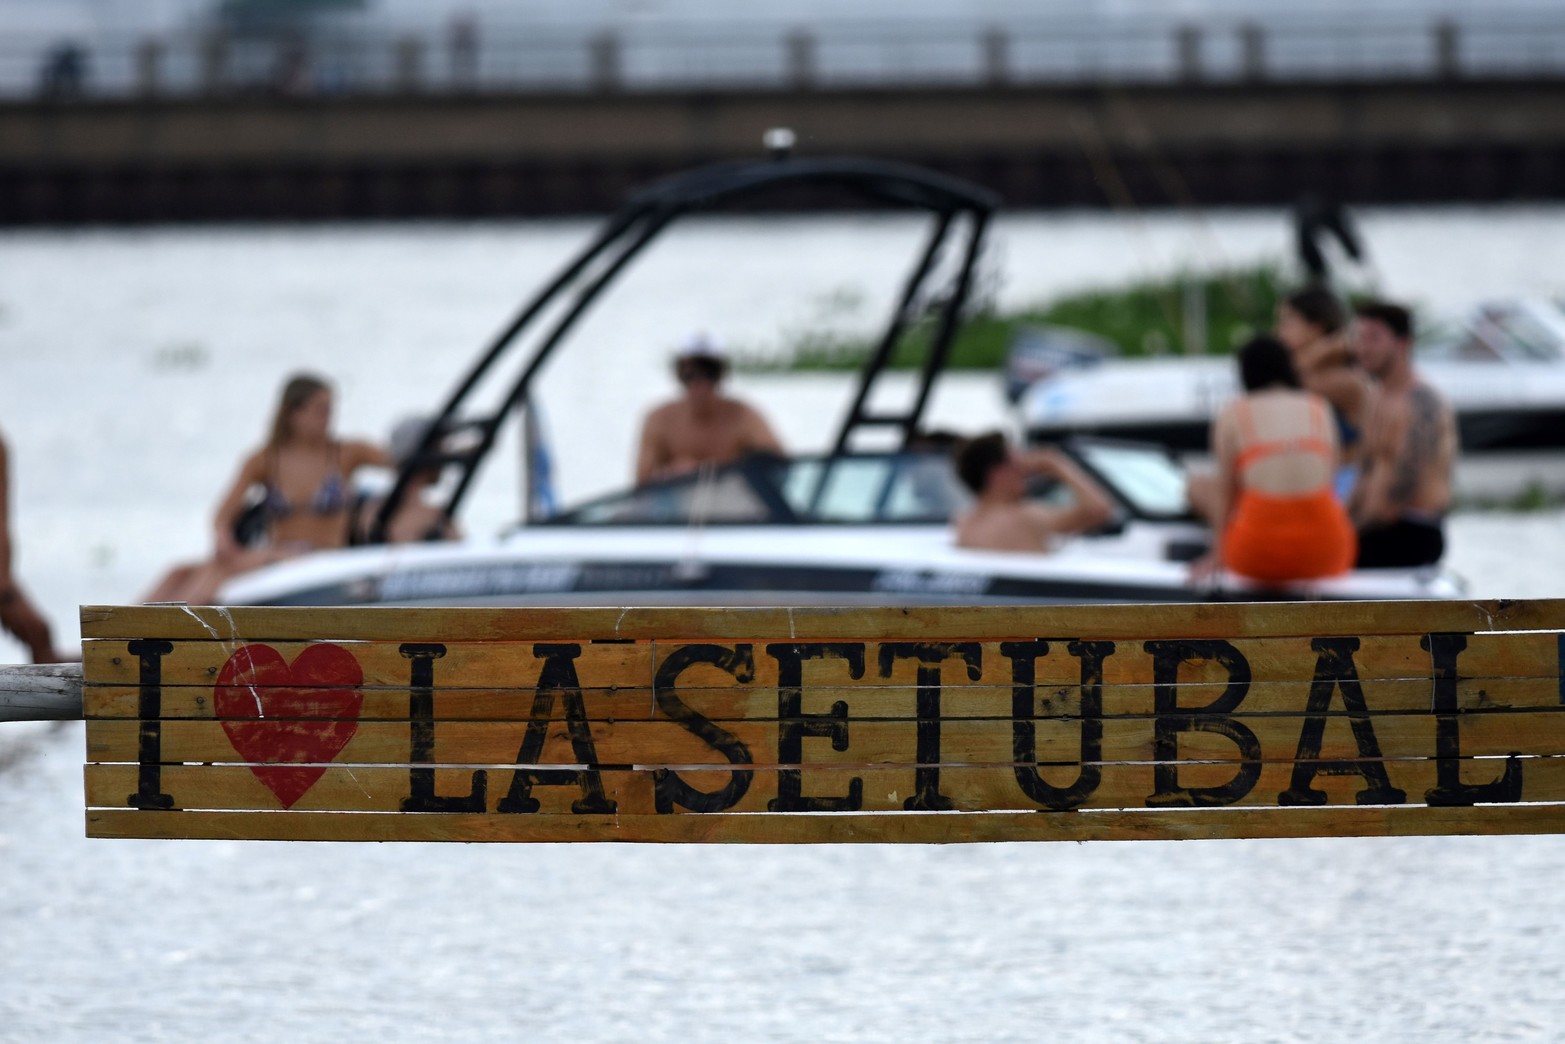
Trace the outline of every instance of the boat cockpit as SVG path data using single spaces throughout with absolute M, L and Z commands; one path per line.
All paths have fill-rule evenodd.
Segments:
M 784 457 L 756 454 L 730 465 L 697 471 L 594 499 L 534 525 L 699 525 L 704 523 L 785 525 L 806 524 L 945 524 L 973 498 L 959 483 L 944 453 L 896 452 Z
M 787 458 L 758 454 L 724 466 L 689 473 L 600 497 L 532 524 L 546 526 L 693 526 L 709 523 L 727 525 L 946 525 L 972 502 L 973 496 L 959 481 L 943 448 L 894 452 L 829 454 Z M 1060 448 L 1102 484 L 1119 505 L 1121 517 L 1170 522 L 1191 519 L 1183 470 L 1170 453 L 1154 445 L 1097 438 L 1074 438 Z M 1055 484 L 1041 481 L 1029 492 L 1044 502 L 1066 494 Z

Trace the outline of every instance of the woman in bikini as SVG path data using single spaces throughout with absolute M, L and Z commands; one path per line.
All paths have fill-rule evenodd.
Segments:
M 209 605 L 226 579 L 243 572 L 312 550 L 341 547 L 347 543 L 351 476 L 362 466 L 390 466 L 391 460 L 383 450 L 367 442 L 335 439 L 331 434 L 333 394 L 327 382 L 309 375 L 295 375 L 285 384 L 265 445 L 249 455 L 219 505 L 214 519 L 215 553 L 210 561 L 175 568 L 146 596 L 146 601 L 178 601 Z M 243 547 L 236 533 L 236 524 L 255 490 L 262 494 L 259 509 L 265 535 L 257 546 Z
M 1213 452 L 1218 464 L 1216 516 L 1218 533 L 1216 550 L 1193 567 L 1199 576 L 1223 567 L 1241 575 L 1270 584 L 1313 579 L 1344 573 L 1353 565 L 1356 549 L 1355 531 L 1331 484 L 1340 456 L 1337 428 L 1326 401 L 1303 389 L 1288 348 L 1275 338 L 1264 336 L 1253 339 L 1238 352 L 1244 395 L 1221 412 L 1213 428 Z
M 1334 482 L 1338 498 L 1346 503 L 1356 482 L 1362 455 L 1362 434 L 1369 415 L 1375 391 L 1374 382 L 1358 363 L 1349 336 L 1346 307 L 1333 293 L 1324 287 L 1312 286 L 1290 293 L 1277 307 L 1276 336 L 1289 350 L 1302 387 L 1325 399 L 1331 406 L 1342 458 Z

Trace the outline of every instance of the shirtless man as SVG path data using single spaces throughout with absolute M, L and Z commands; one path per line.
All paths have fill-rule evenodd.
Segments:
M 645 420 L 641 434 L 635 474 L 637 484 L 692 471 L 705 464 L 727 464 L 751 452 L 783 453 L 781 443 L 758 411 L 743 402 L 722 394 L 718 387 L 728 368 L 727 355 L 707 338 L 695 337 L 675 358 L 675 374 L 684 388 L 683 397 L 654 409 Z
M 956 521 L 955 534 L 957 546 L 978 549 L 1037 552 L 1048 551 L 1054 537 L 1088 531 L 1111 521 L 1115 510 L 1107 493 L 1067 457 L 1055 449 L 1013 450 L 1001 433 L 995 432 L 959 444 L 954 459 L 959 477 L 978 497 L 976 505 Z M 1054 477 L 1074 495 L 1068 506 L 1044 505 L 1027 501 L 1027 478 L 1031 475 Z
M 1444 552 L 1442 521 L 1451 501 L 1453 467 L 1458 443 L 1454 414 L 1440 396 L 1417 376 L 1411 363 L 1412 323 L 1409 310 L 1391 303 L 1371 302 L 1358 306 L 1355 328 L 1358 359 L 1379 385 L 1366 425 L 1364 466 L 1349 506 L 1359 533 L 1358 568 L 1405 567 L 1436 563 Z

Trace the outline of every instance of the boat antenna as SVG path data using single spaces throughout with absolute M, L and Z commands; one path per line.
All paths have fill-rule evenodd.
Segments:
M 772 159 L 779 162 L 785 161 L 790 158 L 797 139 L 794 131 L 787 127 L 774 127 L 768 129 L 763 135 L 763 145 Z

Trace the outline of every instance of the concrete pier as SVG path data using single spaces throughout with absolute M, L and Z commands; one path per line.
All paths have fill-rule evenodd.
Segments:
M 1535 200 L 1565 197 L 1565 78 L 1470 78 L 1288 82 L 1184 82 L 1107 87 L 985 85 L 939 88 L 598 91 L 431 95 L 415 92 L 332 97 L 247 95 L 15 101 L 0 104 L 0 224 L 533 215 L 606 211 L 651 177 L 713 160 L 757 154 L 766 128 L 786 124 L 797 131 L 801 153 L 853 152 L 912 161 L 978 180 L 1020 207 L 1278 204 L 1312 191 L 1352 203 Z

